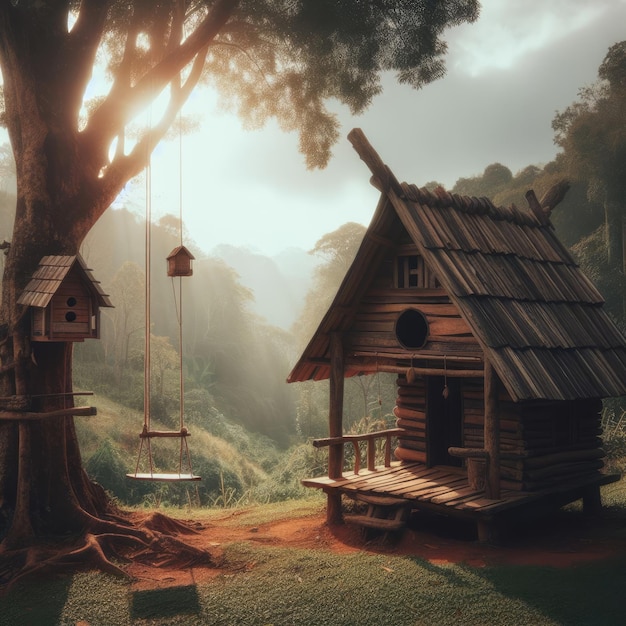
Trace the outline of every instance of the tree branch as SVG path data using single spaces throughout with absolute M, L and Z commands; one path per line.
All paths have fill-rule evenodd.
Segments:
M 147 166 L 151 154 L 155 147 L 163 138 L 173 123 L 178 113 L 194 89 L 201 77 L 205 61 L 206 49 L 202 49 L 195 59 L 190 74 L 182 87 L 178 81 L 181 75 L 177 74 L 173 77 L 169 103 L 163 115 L 157 124 L 147 131 L 137 143 L 129 155 L 117 154 L 101 179 L 103 188 L 111 190 L 111 202 L 117 194 L 116 190 L 127 180 L 138 174 Z M 105 210 L 107 205 L 101 205 L 98 216 Z
M 72 104 L 72 110 L 79 111 L 85 89 L 91 77 L 98 49 L 104 30 L 110 2 L 109 0 L 83 0 L 80 9 L 77 20 L 68 36 L 68 44 L 64 58 L 64 64 L 68 72 L 74 79 L 70 82 L 74 87 L 74 92 L 69 99 Z
M 204 20 L 188 38 L 145 73 L 134 86 L 130 87 L 127 83 L 123 84 L 117 80 L 102 105 L 96 110 L 83 134 L 86 142 L 97 150 L 104 165 L 109 146 L 115 137 L 121 134 L 128 121 L 149 104 L 167 85 L 172 83 L 173 77 L 178 74 L 217 36 L 236 8 L 239 0 L 218 0 Z M 127 41 L 127 51 L 131 51 L 133 42 Z

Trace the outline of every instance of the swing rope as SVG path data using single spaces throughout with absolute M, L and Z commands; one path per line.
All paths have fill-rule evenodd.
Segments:
M 183 361 L 183 328 L 182 324 L 183 316 L 183 289 L 182 276 L 178 276 L 179 288 L 179 302 L 176 308 L 178 319 L 179 342 L 179 420 L 181 433 L 183 431 L 184 425 L 184 384 Z M 181 113 L 179 109 L 179 195 L 179 246 L 183 247 L 183 161 L 182 138 L 182 122 Z
M 195 476 L 192 471 L 191 458 L 187 440 L 189 434 L 184 423 L 184 385 L 183 362 L 183 333 L 182 322 L 183 318 L 182 299 L 182 277 L 179 277 L 179 297 L 177 302 L 173 278 L 172 283 L 179 334 L 179 388 L 180 392 L 179 407 L 179 431 L 152 431 L 151 426 L 151 236 L 151 160 L 149 156 L 146 171 L 146 218 L 145 241 L 145 328 L 144 385 L 144 416 L 143 429 L 140 435 L 140 447 L 134 474 L 126 474 L 130 478 L 145 480 L 171 481 L 200 480 L 200 476 Z M 155 473 L 151 443 L 153 437 L 180 438 L 178 473 Z M 179 204 L 179 226 L 181 247 L 183 238 L 182 221 L 182 124 L 179 135 L 179 173 L 180 177 Z M 143 473 L 139 471 L 145 442 L 149 473 Z M 188 470 L 183 472 L 183 462 L 185 458 Z
M 151 162 L 149 159 L 146 171 L 146 213 L 145 236 L 145 344 L 144 369 L 144 431 L 150 431 L 151 399 L 151 319 Z

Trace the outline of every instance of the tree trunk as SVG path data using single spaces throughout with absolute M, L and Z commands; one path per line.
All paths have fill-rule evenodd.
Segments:
M 623 243 L 622 204 L 619 200 L 607 194 L 605 198 L 604 206 L 607 249 L 607 258 L 609 266 L 624 272 L 624 245 Z
M 137 25 L 143 16 L 132 11 L 134 3 L 115 3 L 135 25 L 129 27 L 126 54 L 108 96 L 90 113 L 86 125 L 81 121 L 81 108 L 112 9 L 111 2 L 39 2 L 0 2 L 0 61 L 3 78 L 4 119 L 16 161 L 17 197 L 13 235 L 4 267 L 0 313 L 0 410 L 42 412 L 71 407 L 72 373 L 72 343 L 30 341 L 30 311 L 16 302 L 44 255 L 76 255 L 87 233 L 129 180 L 140 172 L 200 78 L 209 44 L 236 9 L 236 0 L 219 0 L 183 43 L 178 2 L 170 18 L 171 34 L 145 72 L 153 79 L 130 81 Z M 42 569 L 42 549 L 48 556 L 43 561 L 47 565 L 85 563 L 121 573 L 107 558 L 117 554 L 116 548 L 138 542 L 142 550 L 169 552 L 164 543 L 155 540 L 154 529 L 140 531 L 111 508 L 103 490 L 89 481 L 82 467 L 73 416 L 30 420 L 0 420 L 0 558 L 0 584 Z M 126 127 L 133 115 L 170 85 L 170 103 L 158 122 L 141 136 L 132 150 L 124 151 Z M 111 161 L 108 154 L 115 139 L 119 148 Z M 173 550 L 178 558 L 187 551 L 179 544 Z M 211 556 L 195 549 L 192 559 Z M 159 20 L 153 29 L 161 36 Z M 66 560 L 49 555 L 65 553 Z M 191 65 L 183 81 L 180 73 Z M 77 20 L 68 28 L 70 15 Z
M 9 444 L 0 448 L 0 478 L 1 498 L 0 509 L 6 548 L 14 548 L 32 543 L 35 537 L 77 532 L 85 526 L 85 514 L 103 514 L 106 501 L 99 497 L 84 473 L 72 417 L 57 417 L 31 421 L 0 421 L 0 438 Z M 79 245 L 69 237 L 61 238 L 51 218 L 61 211 L 51 203 L 46 208 L 21 194 L 17 203 L 25 208 L 17 214 L 13 239 L 5 265 L 2 306 L 0 312 L 3 334 L 2 364 L 4 369 L 1 378 L 3 410 L 19 404 L 31 412 L 44 412 L 71 406 L 72 376 L 72 344 L 60 342 L 30 342 L 30 312 L 15 303 L 43 254 L 75 254 Z M 34 211 L 45 214 L 47 219 L 26 221 L 25 216 Z M 37 242 L 38 252 L 33 251 L 33 242 Z

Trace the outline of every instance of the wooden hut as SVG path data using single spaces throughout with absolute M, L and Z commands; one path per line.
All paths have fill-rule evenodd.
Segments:
M 328 495 L 328 520 L 334 522 L 341 520 L 341 494 L 370 502 L 370 516 L 392 518 L 381 523 L 365 518 L 355 521 L 385 528 L 399 527 L 397 509 L 423 509 L 476 522 L 480 540 L 489 540 L 502 522 L 521 513 L 541 511 L 547 505 L 561 505 L 582 498 L 587 510 L 600 507 L 600 487 L 620 477 L 604 474 L 600 419 L 603 398 L 626 395 L 626 341 L 603 309 L 603 299 L 556 236 L 548 215 L 558 199 L 539 200 L 529 191 L 528 209 L 497 207 L 487 198 L 470 198 L 399 183 L 357 128 L 348 137 L 373 174 L 372 182 L 382 194 L 364 239 L 329 309 L 288 378 L 288 382 L 330 379 L 329 437 L 314 444 L 329 447 L 329 475 L 305 480 L 304 485 L 323 489 Z M 376 371 L 397 373 L 396 429 L 358 436 L 344 436 L 342 429 L 343 378 Z M 343 446 L 348 443 L 357 447 L 367 445 L 367 470 L 360 469 L 360 454 L 352 471 L 343 471 Z M 373 456 L 377 438 L 386 440 L 384 461 L 379 464 Z
M 30 307 L 31 321 L 31 340 L 36 341 L 83 341 L 87 338 L 98 338 L 100 333 L 100 307 L 109 307 L 113 306 L 80 255 L 49 255 L 42 258 L 35 272 L 18 299 L 18 304 Z

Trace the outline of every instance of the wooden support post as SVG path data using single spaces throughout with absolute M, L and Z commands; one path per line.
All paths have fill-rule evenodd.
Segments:
M 337 332 L 333 332 L 330 337 L 330 356 L 331 364 L 329 384 L 330 399 L 329 404 L 329 437 L 341 437 L 343 433 L 344 368 L 344 354 L 341 335 Z M 329 446 L 329 478 L 336 479 L 342 477 L 343 461 L 343 444 L 334 444 Z M 341 494 L 333 490 L 327 492 L 327 523 L 342 523 L 341 501 Z
M 594 516 L 599 515 L 602 511 L 602 505 L 601 494 L 599 485 L 594 485 L 586 488 L 583 494 L 583 513 L 587 516 Z
M 484 447 L 488 454 L 487 469 L 486 494 L 489 499 L 500 499 L 500 443 L 499 420 L 498 391 L 499 381 L 496 373 L 489 360 L 485 357 L 484 378 L 484 405 L 485 409 L 484 420 Z
M 501 542 L 500 532 L 500 528 L 494 520 L 487 521 L 483 519 L 479 519 L 477 522 L 477 526 L 478 542 L 484 544 L 497 545 Z
M 367 466 L 368 470 L 373 471 L 375 470 L 376 452 L 376 442 L 374 438 L 367 440 Z

